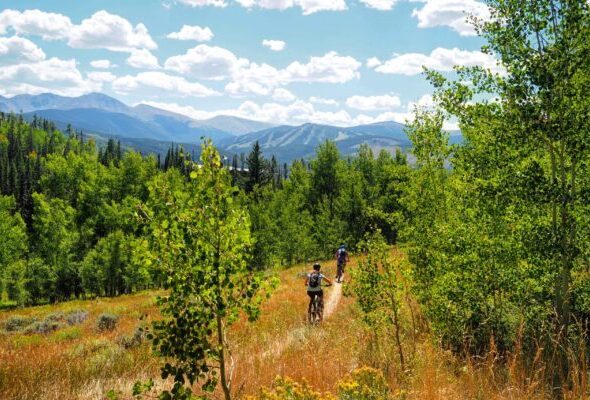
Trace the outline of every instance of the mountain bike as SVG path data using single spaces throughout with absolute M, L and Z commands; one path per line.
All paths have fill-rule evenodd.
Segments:
M 324 304 L 323 300 L 323 296 L 318 296 L 316 295 L 311 302 L 311 307 L 308 308 L 308 322 L 311 324 L 319 324 L 323 319 Z M 321 285 L 324 287 L 330 286 L 332 285 Z
M 337 263 L 337 268 L 336 281 L 339 283 L 341 283 L 345 264 L 346 263 L 340 262 Z

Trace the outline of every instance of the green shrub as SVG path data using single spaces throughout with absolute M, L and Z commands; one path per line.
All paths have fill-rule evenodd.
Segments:
M 117 338 L 117 342 L 121 347 L 125 349 L 129 349 L 134 348 L 140 346 L 145 338 L 145 332 L 143 327 L 136 327 L 135 331 L 134 331 L 133 335 L 122 335 Z
M 384 377 L 380 370 L 367 367 L 362 367 L 354 371 L 348 376 L 338 383 L 338 396 L 339 400 L 385 400 L 389 399 L 390 390 Z
M 33 323 L 26 327 L 23 331 L 24 334 L 47 334 L 55 331 L 64 327 L 65 325 L 60 322 L 48 320 L 38 321 Z
M 76 310 L 69 312 L 65 317 L 65 319 L 68 325 L 75 325 L 83 323 L 88 317 L 89 313 L 87 311 L 81 310 Z
M 99 331 L 110 331 L 114 330 L 118 322 L 119 317 L 117 315 L 108 313 L 103 313 L 98 316 L 96 323 L 96 326 Z
M 7 332 L 19 332 L 28 326 L 37 321 L 35 318 L 16 315 L 14 315 L 5 320 L 2 324 L 2 329 Z
M 284 378 L 279 376 L 275 379 L 272 390 L 262 389 L 260 394 L 257 396 L 247 396 L 245 400 L 336 400 L 335 397 L 328 393 L 324 394 L 320 393 L 310 386 L 307 382 L 299 383 L 289 378 Z
M 55 312 L 47 315 L 44 319 L 47 322 L 60 322 L 64 321 L 65 317 L 65 315 L 63 312 L 59 311 L 60 312 Z

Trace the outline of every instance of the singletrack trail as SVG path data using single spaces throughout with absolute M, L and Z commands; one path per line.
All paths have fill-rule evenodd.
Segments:
M 282 354 L 284 350 L 298 343 L 301 345 L 307 341 L 309 335 L 308 328 L 317 328 L 318 326 L 312 327 L 305 321 L 295 328 L 278 337 L 269 345 L 267 350 L 263 353 L 263 357 L 267 357 L 271 356 L 276 358 Z M 342 287 L 343 283 L 336 283 L 334 279 L 332 286 L 328 288 L 324 288 L 324 309 L 323 324 L 335 313 L 342 298 Z M 302 312 L 306 312 L 306 307 L 303 307 Z M 321 328 L 321 322 L 319 326 Z
M 307 323 L 307 310 L 309 301 L 304 284 L 306 274 L 312 269 L 310 264 L 300 264 L 279 272 L 280 285 L 269 299 L 263 305 L 259 319 L 251 324 L 242 319 L 232 327 L 232 334 L 230 338 L 234 344 L 233 356 L 236 362 L 235 377 L 235 387 L 243 387 L 243 393 L 256 393 L 261 386 L 270 387 L 277 375 L 286 376 L 299 380 L 314 381 L 319 390 L 332 390 L 337 381 L 357 366 L 355 354 L 359 353 L 354 326 L 355 322 L 354 299 L 344 296 L 344 283 L 336 283 L 334 279 L 336 268 L 334 260 L 322 261 L 322 272 L 333 281 L 333 285 L 324 289 L 324 321 L 318 324 Z M 355 261 L 351 260 L 350 267 L 354 268 Z
M 324 320 L 328 319 L 335 312 L 340 301 L 342 297 L 342 283 L 338 283 L 334 282 L 332 288 L 329 292 L 326 300 L 324 306 Z

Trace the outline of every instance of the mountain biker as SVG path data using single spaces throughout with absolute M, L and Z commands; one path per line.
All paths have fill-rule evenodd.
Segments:
M 326 279 L 325 280 L 328 284 L 328 286 L 332 285 L 332 281 L 331 281 L 324 275 L 320 271 L 322 266 L 318 263 L 313 264 L 313 271 L 308 273 L 305 281 L 305 285 L 307 288 L 307 293 L 310 298 L 308 309 L 308 316 L 311 311 L 312 304 L 316 296 L 318 296 L 320 301 L 320 307 L 324 306 L 323 305 L 323 292 L 321 284 L 322 280 Z M 320 322 L 323 317 L 323 315 L 320 316 Z
M 337 261 L 337 272 L 336 279 L 338 283 L 341 283 L 342 275 L 343 275 L 346 264 L 349 260 L 349 256 L 347 251 L 346 250 L 346 246 L 343 242 L 341 244 L 337 251 L 335 257 Z

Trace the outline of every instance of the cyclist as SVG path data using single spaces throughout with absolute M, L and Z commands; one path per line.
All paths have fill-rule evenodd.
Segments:
M 346 264 L 349 260 L 349 256 L 347 251 L 346 250 L 346 246 L 343 242 L 336 252 L 335 259 L 336 257 L 337 263 L 337 272 L 336 279 L 338 283 L 341 283 L 342 277 Z
M 324 275 L 320 271 L 322 266 L 318 263 L 313 264 L 313 271 L 308 273 L 305 281 L 305 285 L 307 288 L 307 293 L 310 298 L 308 309 L 308 316 L 311 312 L 312 304 L 316 296 L 319 297 L 320 303 L 320 309 L 324 308 L 323 307 L 323 292 L 321 282 L 325 279 L 329 287 L 333 283 Z M 320 313 L 320 322 L 323 317 L 323 313 Z

